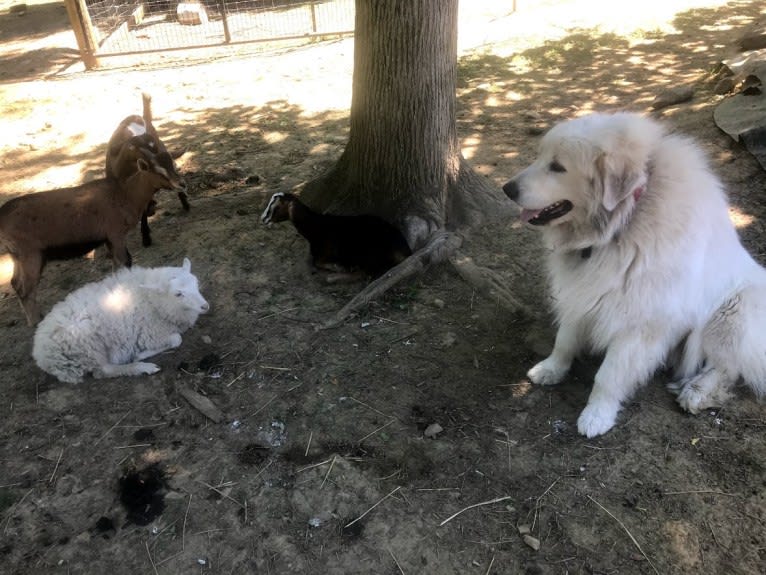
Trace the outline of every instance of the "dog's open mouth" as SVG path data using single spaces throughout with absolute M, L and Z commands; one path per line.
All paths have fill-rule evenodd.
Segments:
M 520 215 L 521 220 L 532 225 L 544 225 L 554 220 L 563 216 L 573 209 L 573 204 L 568 200 L 560 200 L 540 210 L 533 210 L 523 209 Z

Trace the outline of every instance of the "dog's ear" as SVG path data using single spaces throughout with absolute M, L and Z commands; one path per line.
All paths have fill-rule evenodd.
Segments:
M 603 152 L 596 158 L 596 165 L 597 177 L 600 181 L 603 192 L 602 204 L 610 213 L 625 199 L 647 183 L 647 175 L 644 165 L 637 165 L 630 157 L 621 157 Z

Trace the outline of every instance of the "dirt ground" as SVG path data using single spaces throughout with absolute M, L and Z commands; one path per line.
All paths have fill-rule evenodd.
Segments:
M 314 329 L 355 294 L 360 285 L 327 286 L 307 267 L 307 245 L 288 223 L 265 229 L 258 217 L 268 197 L 317 176 L 339 156 L 347 136 L 353 39 L 236 55 L 178 54 L 105 63 L 104 71 L 82 72 L 60 4 L 31 5 L 24 16 L 0 14 L 0 90 L 2 122 L 0 198 L 61 186 L 100 176 L 108 136 L 123 116 L 140 111 L 140 89 L 152 93 L 157 127 L 170 148 L 188 150 L 179 163 L 190 184 L 192 209 L 186 214 L 168 193 L 152 223 L 155 246 L 142 249 L 137 229 L 130 239 L 134 261 L 145 266 L 177 264 L 187 255 L 212 307 L 176 350 L 156 358 L 163 369 L 158 375 L 64 386 L 38 370 L 30 358 L 32 334 L 2 270 L 0 292 L 0 573 L 309 573 L 454 574 L 661 573 L 756 574 L 766 571 L 766 415 L 763 404 L 744 391 L 722 409 L 691 416 L 678 409 L 661 373 L 625 407 L 614 430 L 591 441 L 576 433 L 576 418 L 585 404 L 598 358 L 579 361 L 565 384 L 549 390 L 530 386 L 524 374 L 550 347 L 553 338 L 542 275 L 539 237 L 509 220 L 475 231 L 467 247 L 477 262 L 497 272 L 540 317 L 516 317 L 476 293 L 447 266 L 431 269 L 333 330 Z M 711 70 L 733 51 L 745 26 L 766 14 L 762 1 L 682 0 L 628 4 L 572 1 L 509 4 L 485 0 L 461 3 L 458 123 L 466 158 L 497 186 L 532 159 L 540 132 L 558 120 L 594 109 L 645 110 L 663 89 L 692 84 L 695 97 L 660 113 L 671 125 L 700 139 L 728 188 L 744 243 L 765 264 L 766 176 L 750 156 L 714 126 Z M 111 265 L 100 251 L 94 258 L 48 265 L 39 298 L 45 310 L 82 283 L 104 277 Z M 206 396 L 225 414 L 217 424 L 183 398 L 184 388 Z

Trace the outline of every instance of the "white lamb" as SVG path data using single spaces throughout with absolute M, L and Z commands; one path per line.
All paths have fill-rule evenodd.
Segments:
M 190 272 L 191 262 L 185 258 L 181 267 L 140 268 L 123 268 L 114 274 L 100 281 L 84 285 L 56 304 L 39 325 L 35 334 L 32 354 L 38 366 L 63 382 L 79 383 L 87 373 L 96 378 L 102 378 L 156 373 L 160 368 L 155 364 L 141 361 L 161 352 L 178 347 L 182 343 L 181 333 L 193 326 L 200 314 L 208 311 L 210 305 L 199 292 L 197 278 Z

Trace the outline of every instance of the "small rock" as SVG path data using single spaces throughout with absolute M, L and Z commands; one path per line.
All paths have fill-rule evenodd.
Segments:
M 736 84 L 734 77 L 730 76 L 725 77 L 718 81 L 714 88 L 715 94 L 719 95 L 723 95 L 731 92 L 734 88 Z
M 433 439 L 439 434 L 444 431 L 441 425 L 437 423 L 432 423 L 426 428 L 424 432 L 424 436 L 428 438 Z
M 201 338 L 202 342 L 209 345 L 210 344 L 212 343 L 212 339 L 210 336 L 204 335 Z
M 433 300 L 433 304 L 436 308 L 441 309 L 445 308 L 445 303 L 442 299 L 436 298 Z
M 524 535 L 529 534 L 531 531 L 530 526 L 526 525 L 520 525 L 517 527 L 519 534 Z
M 754 96 L 762 94 L 762 84 L 761 80 L 757 75 L 753 74 L 748 74 L 745 78 L 742 83 L 740 92 L 744 95 Z
M 692 99 L 694 94 L 693 86 L 687 85 L 685 86 L 680 86 L 667 89 L 656 96 L 651 106 L 655 110 L 661 109 L 670 106 L 688 101 Z
M 526 544 L 534 550 L 538 551 L 540 547 L 540 540 L 528 534 L 524 534 L 523 539 L 524 543 Z
M 766 48 L 766 20 L 757 23 L 748 30 L 739 41 L 739 46 L 742 51 L 756 50 Z
M 245 183 L 247 185 L 256 185 L 260 184 L 261 180 L 260 176 L 258 175 L 251 175 L 246 178 Z
M 440 343 L 440 347 L 447 348 L 453 346 L 457 341 L 457 337 L 455 333 L 451 332 L 446 332 L 442 338 Z

